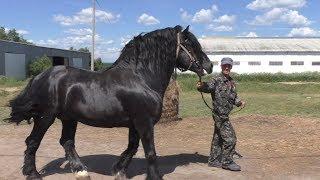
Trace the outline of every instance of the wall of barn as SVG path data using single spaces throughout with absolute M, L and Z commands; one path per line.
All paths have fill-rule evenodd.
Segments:
M 208 55 L 209 59 L 214 62 L 214 66 L 213 71 L 216 72 L 221 72 L 220 66 L 220 62 L 223 57 L 229 57 L 233 59 L 235 63 L 232 71 L 240 74 L 243 73 L 276 73 L 280 72 L 285 73 L 294 73 L 309 72 L 313 72 L 317 71 L 320 72 L 320 53 L 310 54 L 267 54 L 263 55 L 259 54 L 224 54 Z

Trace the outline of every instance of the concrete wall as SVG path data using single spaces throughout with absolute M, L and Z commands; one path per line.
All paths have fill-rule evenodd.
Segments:
M 213 72 L 220 72 L 221 70 L 220 66 L 220 62 L 223 57 L 229 57 L 236 61 L 241 63 L 238 65 L 234 65 L 232 71 L 238 73 L 278 73 L 276 72 L 289 73 L 312 72 L 316 71 L 320 72 L 320 65 L 312 65 L 312 62 L 320 62 L 320 53 L 315 53 L 311 54 L 226 54 L 208 55 L 209 59 L 214 62 L 218 62 L 218 65 L 214 65 Z M 305 65 L 291 65 L 291 61 L 303 61 Z M 277 66 L 273 65 L 269 65 L 270 61 L 282 62 L 282 65 Z M 261 65 L 249 65 L 249 62 L 254 62 L 252 61 L 257 61 L 261 63 Z

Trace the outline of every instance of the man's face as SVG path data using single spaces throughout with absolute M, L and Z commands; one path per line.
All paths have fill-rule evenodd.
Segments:
M 232 68 L 233 67 L 229 64 L 223 64 L 225 65 L 221 65 L 222 73 L 227 76 L 229 76 L 230 72 Z

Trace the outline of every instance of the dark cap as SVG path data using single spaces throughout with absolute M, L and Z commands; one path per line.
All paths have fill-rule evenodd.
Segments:
M 228 64 L 232 66 L 233 64 L 233 60 L 232 59 L 228 57 L 224 57 L 221 61 L 221 65 L 223 65 Z

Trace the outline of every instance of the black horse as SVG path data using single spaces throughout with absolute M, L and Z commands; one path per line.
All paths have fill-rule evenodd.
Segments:
M 176 27 L 162 29 L 134 37 L 123 49 L 118 59 L 110 68 L 102 72 L 93 72 L 65 66 L 56 66 L 49 69 L 32 79 L 23 91 L 9 103 L 13 110 L 8 121 L 18 123 L 26 119 L 29 123 L 32 117 L 34 124 L 31 134 L 25 140 L 27 147 L 24 160 L 23 173 L 29 179 L 42 179 L 35 166 L 35 155 L 43 137 L 56 118 L 60 119 L 62 123 L 62 134 L 60 142 L 64 149 L 72 171 L 78 175 L 89 176 L 75 149 L 75 135 L 78 122 L 92 126 L 107 128 L 118 127 L 129 127 L 129 141 L 127 149 L 121 154 L 120 158 L 113 167 L 113 172 L 117 178 L 125 178 L 127 168 L 139 145 L 139 140 L 141 139 L 148 164 L 147 179 L 161 179 L 156 162 L 156 154 L 154 142 L 154 125 L 159 121 L 162 109 L 163 96 L 175 67 L 195 72 L 201 77 L 206 69 L 207 73 L 212 73 L 212 64 L 202 49 L 196 37 L 187 28 L 182 31 L 181 25 Z

